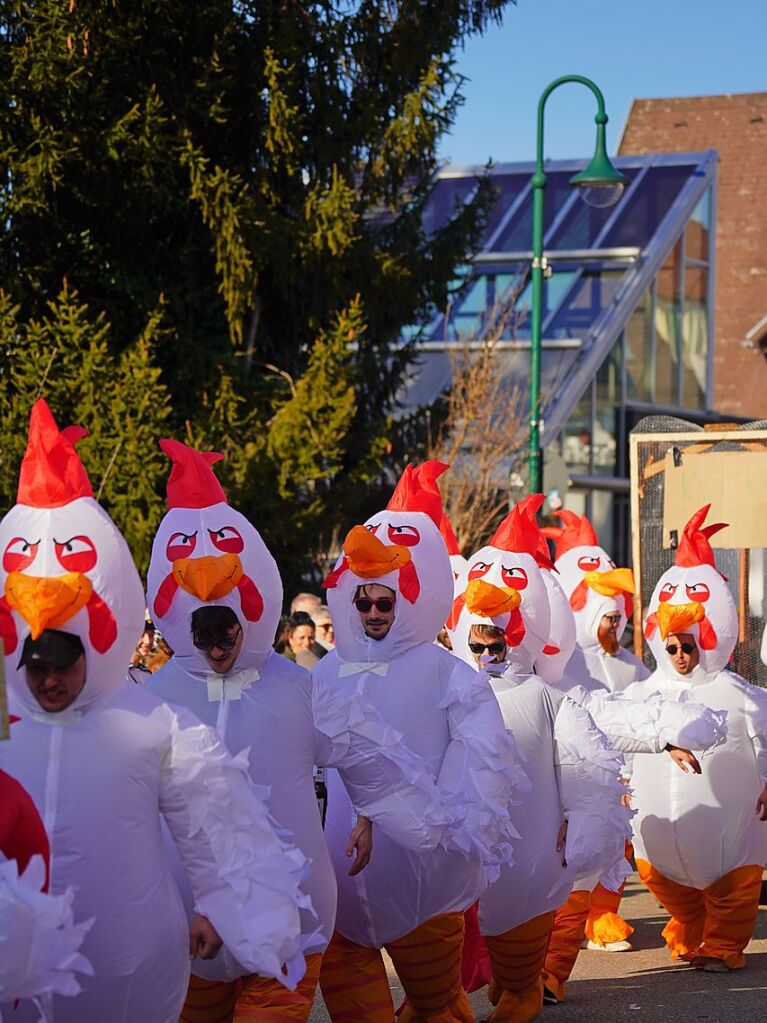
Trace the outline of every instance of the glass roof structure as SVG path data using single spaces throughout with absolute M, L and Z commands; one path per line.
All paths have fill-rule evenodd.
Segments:
M 608 209 L 588 206 L 568 181 L 586 161 L 554 161 L 546 163 L 547 185 L 544 195 L 544 248 L 551 272 L 544 284 L 542 395 L 544 403 L 544 447 L 558 439 L 565 461 L 583 475 L 599 475 L 597 403 L 606 386 L 616 406 L 632 402 L 671 409 L 708 410 L 711 392 L 711 360 L 716 152 L 617 157 L 614 164 L 630 181 L 618 204 Z M 494 331 L 497 366 L 513 390 L 527 392 L 529 376 L 529 331 L 533 164 L 498 164 L 488 172 L 497 196 L 479 249 L 447 309 L 435 311 L 430 321 L 413 328 L 403 340 L 416 340 L 418 354 L 400 398 L 403 411 L 431 405 L 451 384 L 451 349 L 481 344 Z M 446 222 L 475 191 L 481 167 L 447 168 L 439 174 L 424 212 L 427 232 Z M 579 465 L 562 445 L 575 416 L 572 436 L 589 434 Z M 621 477 L 627 474 L 614 458 L 601 472 Z

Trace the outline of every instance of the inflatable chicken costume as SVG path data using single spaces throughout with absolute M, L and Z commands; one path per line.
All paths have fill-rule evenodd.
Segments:
M 172 708 L 125 678 L 130 655 L 143 626 L 144 594 L 125 540 L 94 498 L 88 478 L 73 445 L 82 431 L 59 431 L 44 400 L 32 409 L 28 446 L 20 470 L 18 502 L 0 523 L 0 617 L 12 703 L 20 717 L 12 742 L 0 751 L 0 762 L 22 783 L 42 812 L 51 848 L 51 890 L 56 896 L 74 887 L 78 919 L 95 919 L 82 947 L 95 972 L 76 997 L 51 999 L 56 1023 L 108 1020 L 113 1023 L 176 1023 L 186 990 L 189 970 L 189 928 L 163 846 L 161 819 L 165 820 L 178 846 L 193 889 L 197 912 L 208 919 L 248 969 L 282 977 L 285 963 L 293 976 L 303 971 L 298 914 L 303 857 L 276 838 L 264 808 L 251 791 L 243 764 L 231 759 L 212 732 L 186 712 Z M 82 650 L 77 661 L 81 689 L 63 710 L 43 710 L 41 690 L 30 688 L 29 660 L 52 635 L 57 644 Z M 38 1018 L 27 1002 L 13 1017 L 20 1023 Z
M 673 917 L 663 933 L 673 956 L 710 970 L 743 967 L 745 950 L 756 918 L 763 864 L 767 858 L 767 825 L 754 813 L 758 798 L 762 804 L 767 773 L 767 694 L 726 669 L 737 640 L 738 623 L 735 605 L 726 580 L 717 570 L 709 538 L 724 525 L 705 525 L 708 505 L 688 521 L 675 554 L 675 564 L 660 577 L 650 602 L 645 634 L 658 665 L 651 678 L 627 689 L 627 695 L 639 700 L 658 689 L 667 699 L 692 700 L 728 713 L 728 740 L 705 758 L 702 777 L 679 773 L 667 758 L 636 758 L 632 778 L 635 805 L 634 842 L 640 876 Z
M 532 787 L 509 812 L 520 839 L 515 848 L 515 860 L 480 899 L 479 921 L 490 954 L 497 1005 L 490 1019 L 496 1023 L 525 1023 L 540 1014 L 543 998 L 542 971 L 555 911 L 566 899 L 574 881 L 594 873 L 614 871 L 616 888 L 627 872 L 620 858 L 629 829 L 629 812 L 620 804 L 623 790 L 618 781 L 623 761 L 609 746 L 586 712 L 534 674 L 534 664 L 550 646 L 550 611 L 541 565 L 551 568 L 534 516 L 543 499 L 515 506 L 487 545 L 468 560 L 463 592 L 455 600 L 450 622 L 454 652 L 475 664 L 469 648 L 470 626 L 493 626 L 504 631 L 505 659 L 485 666 L 506 725 L 518 742 Z M 560 831 L 567 820 L 567 837 L 563 852 Z
M 646 678 L 649 673 L 643 664 L 630 651 L 618 646 L 633 608 L 631 596 L 634 591 L 633 573 L 627 568 L 618 568 L 599 543 L 593 527 L 585 515 L 580 517 L 567 509 L 556 513 L 563 523 L 563 527 L 546 527 L 541 531 L 556 542 L 556 567 L 559 580 L 574 612 L 576 624 L 576 647 L 566 673 L 584 684 L 591 677 L 611 691 L 620 691 L 633 682 Z M 599 637 L 600 625 L 606 616 L 617 616 L 613 649 L 606 649 Z
M 522 778 L 489 685 L 434 641 L 449 612 L 453 589 L 451 565 L 439 528 L 443 508 L 435 480 L 445 466 L 434 462 L 406 469 L 387 508 L 348 532 L 338 564 L 325 582 L 336 635 L 336 648 L 313 668 L 316 724 L 339 746 L 361 733 L 374 739 L 395 765 L 404 765 L 421 800 L 412 812 L 405 802 L 392 800 L 386 772 L 369 772 L 364 762 L 329 779 L 327 836 L 339 884 L 337 931 L 322 964 L 321 985 L 332 1019 L 392 1023 L 392 1003 L 379 949 L 386 945 L 410 1002 L 399 1019 L 449 1023 L 474 1019 L 459 980 L 464 910 L 473 904 L 511 850 L 507 809 L 511 794 Z M 377 831 L 375 851 L 369 867 L 355 878 L 348 878 L 344 846 L 360 791 L 378 792 L 382 805 L 411 829 L 411 838 L 394 841 Z M 354 601 L 364 592 L 391 594 L 384 605 L 393 620 L 383 638 L 372 638 Z

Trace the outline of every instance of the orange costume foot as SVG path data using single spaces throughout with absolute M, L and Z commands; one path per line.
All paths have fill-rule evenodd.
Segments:
M 728 873 L 705 889 L 698 889 L 676 883 L 663 875 L 648 862 L 637 859 L 637 868 L 642 881 L 670 914 L 671 919 L 662 932 L 673 958 L 691 961 L 699 957 L 720 960 L 730 969 L 742 968 L 745 964 L 744 950 L 752 935 L 757 915 L 763 869 L 761 865 L 743 866 Z
M 635 929 L 619 916 L 618 912 L 624 889 L 623 884 L 618 892 L 612 892 L 598 883 L 589 896 L 589 911 L 585 926 L 585 937 L 591 941 L 603 946 L 613 943 L 627 940 Z
M 530 1023 L 539 1016 L 543 1005 L 543 981 L 541 975 L 546 956 L 555 915 L 553 911 L 541 915 L 501 935 L 485 937 L 493 970 L 491 997 L 495 1007 L 489 1019 L 493 1023 Z

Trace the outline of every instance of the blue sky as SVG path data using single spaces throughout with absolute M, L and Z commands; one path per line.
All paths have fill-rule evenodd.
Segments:
M 593 78 L 605 94 L 608 116 L 608 147 L 614 152 L 632 99 L 767 91 L 765 44 L 767 40 L 767 0 L 518 0 L 517 6 L 507 6 L 502 27 L 490 27 L 484 36 L 472 39 L 458 55 L 457 69 L 469 79 L 462 88 L 466 99 L 451 135 L 444 138 L 440 153 L 453 164 L 530 160 L 534 158 L 536 105 L 542 89 L 554 78 L 571 73 Z M 582 85 L 566 85 L 557 90 L 546 104 L 545 154 L 550 158 L 586 157 L 592 155 L 594 99 Z

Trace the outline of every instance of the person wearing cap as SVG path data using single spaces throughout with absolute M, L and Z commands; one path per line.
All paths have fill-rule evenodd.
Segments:
M 665 758 L 637 758 L 632 772 L 634 849 L 640 877 L 672 917 L 662 933 L 673 957 L 708 972 L 725 972 L 745 966 L 744 950 L 751 937 L 758 910 L 763 866 L 767 857 L 767 694 L 726 669 L 738 638 L 738 614 L 728 584 L 717 569 L 710 539 L 724 524 L 704 525 L 710 505 L 693 514 L 683 531 L 672 566 L 659 578 L 650 601 L 644 633 L 658 665 L 651 678 L 628 688 L 626 694 L 639 700 L 656 689 L 669 699 L 691 700 L 728 713 L 728 738 L 726 744 L 705 755 L 703 776 L 680 775 Z
M 315 765 L 362 763 L 376 777 L 392 766 L 366 737 L 333 745 L 317 728 L 310 674 L 271 649 L 284 595 L 277 565 L 254 525 L 230 505 L 212 467 L 218 457 L 169 439 L 160 443 L 172 463 L 167 489 L 168 510 L 155 535 L 148 573 L 148 599 L 153 618 L 174 647 L 174 658 L 147 683 L 150 690 L 175 706 L 187 707 L 216 731 L 231 753 L 245 764 L 252 783 L 263 791 L 270 813 L 311 864 L 302 882 L 301 945 L 307 956 L 307 972 L 294 991 L 287 991 L 274 978 L 253 975 L 227 946 L 211 963 L 196 962 L 181 1022 L 290 1020 L 304 1022 L 310 1014 L 322 957 L 333 931 L 336 908 L 336 877 L 330 863 L 317 807 L 313 771 Z M 367 864 L 371 850 L 371 827 L 367 812 L 384 829 L 388 823 L 377 816 L 378 793 L 360 793 L 343 838 L 343 876 L 351 881 Z M 399 780 L 394 798 L 405 802 L 405 780 Z
M 434 642 L 452 600 L 452 570 L 439 527 L 443 507 L 435 479 L 447 467 L 429 461 L 417 469 L 408 465 L 387 507 L 348 532 L 337 565 L 325 581 L 337 646 L 313 668 L 316 723 L 334 744 L 343 745 L 362 735 L 372 739 L 389 761 L 388 769 L 372 772 L 363 762 L 329 773 L 326 835 L 340 890 L 336 930 L 324 959 L 319 983 L 333 1023 L 391 1023 L 395 1012 L 380 949 L 387 949 L 408 999 L 397 1018 L 403 1023 L 472 1023 L 473 1014 L 460 980 L 464 914 L 510 854 L 511 833 L 507 811 L 512 789 L 524 780 L 488 682 Z M 345 868 L 345 838 L 353 805 L 373 794 L 411 837 L 392 838 L 376 831 L 376 849 L 364 873 L 350 879 Z M 404 759 L 419 800 L 410 807 L 392 791 L 390 776 Z
M 19 716 L 12 743 L 0 751 L 0 766 L 10 770 L 41 808 L 51 851 L 51 890 L 57 897 L 74 888 L 77 918 L 93 920 L 81 948 L 94 970 L 72 998 L 54 992 L 49 1008 L 57 1023 L 108 1020 L 113 1023 L 177 1023 L 188 981 L 190 956 L 215 954 L 223 938 L 252 971 L 279 977 L 293 987 L 304 971 L 299 915 L 305 859 L 275 834 L 265 806 L 254 794 L 243 765 L 229 755 L 214 733 L 182 708 L 174 708 L 126 678 L 126 666 L 144 620 L 145 596 L 126 542 L 96 500 L 74 445 L 83 433 L 78 427 L 60 431 L 42 399 L 33 406 L 27 447 L 21 467 L 17 502 L 0 523 L 0 623 L 12 707 Z M 195 915 L 189 926 L 161 837 L 163 821 L 171 832 L 194 891 Z M 13 1016 L 20 1023 L 39 1019 L 36 1010 L 25 1002 Z

